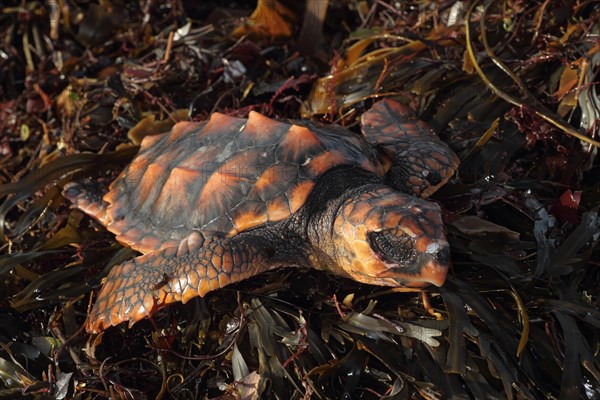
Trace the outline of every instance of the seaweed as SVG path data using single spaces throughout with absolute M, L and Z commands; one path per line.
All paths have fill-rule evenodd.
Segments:
M 596 2 L 565 1 L 320 1 L 196 2 L 54 1 L 44 2 L 7 0 L 0 11 L 0 339 L 0 398 L 146 398 L 283 399 L 528 398 L 600 398 L 600 174 L 598 150 L 600 51 L 600 8 Z M 186 303 L 169 307 L 130 327 L 118 326 L 96 335 L 86 335 L 83 326 L 96 293 L 111 267 L 136 255 L 119 244 L 99 224 L 70 207 L 60 193 L 68 182 L 81 179 L 105 189 L 135 154 L 144 136 L 163 133 L 179 120 L 203 121 L 214 111 L 244 117 L 253 109 L 272 117 L 337 123 L 357 132 L 360 115 L 382 97 L 391 97 L 410 105 L 457 153 L 462 161 L 457 175 L 432 198 L 442 206 L 454 266 L 444 287 L 409 291 L 369 286 L 320 272 L 291 269 L 274 270 Z

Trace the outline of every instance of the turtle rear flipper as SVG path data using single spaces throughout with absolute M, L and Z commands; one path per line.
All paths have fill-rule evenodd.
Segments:
M 443 142 L 436 135 L 428 124 L 418 118 L 410 108 L 396 101 L 385 99 L 373 105 L 371 109 L 363 115 L 361 120 L 363 133 L 370 142 L 377 146 L 391 161 L 391 165 L 386 175 L 386 180 L 389 185 L 404 192 L 426 198 L 447 182 L 458 168 L 459 160 L 455 153 Z
M 73 203 L 74 207 L 81 210 L 105 226 L 111 221 L 107 213 L 107 208 L 108 204 L 102 199 L 103 193 L 97 186 L 97 184 L 88 184 L 77 182 L 72 182 L 65 185 L 62 192 L 63 196 Z
M 188 237 L 182 240 L 179 247 L 172 247 L 146 254 L 116 266 L 109 273 L 86 323 L 87 331 L 96 333 L 125 321 L 129 321 L 130 325 L 146 317 L 153 315 L 157 310 L 177 301 L 185 303 L 194 297 L 203 296 L 211 291 L 248 278 L 269 269 L 273 266 L 273 248 L 263 237 L 247 234 L 223 239 L 210 237 L 206 239 L 200 232 L 194 232 Z

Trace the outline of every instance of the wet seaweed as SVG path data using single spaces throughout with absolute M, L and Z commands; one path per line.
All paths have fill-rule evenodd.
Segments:
M 600 219 L 600 171 L 597 153 L 600 103 L 598 99 L 600 8 L 596 2 L 560 1 L 356 1 L 292 1 L 219 2 L 9 2 L 0 11 L 0 340 L 0 398 L 274 398 L 278 399 L 327 398 L 394 399 L 417 398 L 580 398 L 600 398 Z M 377 99 L 391 96 L 412 106 L 462 158 L 458 175 L 432 197 L 442 206 L 452 252 L 453 272 L 443 288 L 409 292 L 366 286 L 317 271 L 278 269 L 181 305 L 174 305 L 131 327 L 120 325 L 98 335 L 87 335 L 82 328 L 96 292 L 111 267 L 136 255 L 133 250 L 121 247 L 99 224 L 70 207 L 60 194 L 65 183 L 81 179 L 105 188 L 134 154 L 143 136 L 162 133 L 179 120 L 204 120 L 214 110 L 242 117 L 253 109 L 273 117 L 335 122 L 357 131 L 359 116 Z

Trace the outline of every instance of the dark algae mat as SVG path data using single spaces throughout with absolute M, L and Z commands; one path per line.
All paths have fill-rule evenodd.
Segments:
M 600 2 L 572 0 L 496 1 L 291 0 L 229 1 L 64 1 L 2 0 L 0 12 L 0 399 L 77 399 L 600 399 L 600 156 Z M 169 131 L 177 121 L 205 121 L 215 112 L 245 119 L 253 110 L 269 118 L 339 125 L 361 135 L 360 116 L 385 97 L 410 106 L 461 159 L 456 174 L 429 199 L 440 206 L 453 262 L 444 286 L 408 289 L 368 285 L 313 269 L 279 268 L 164 309 L 130 326 L 125 322 L 95 335 L 85 332 L 86 319 L 111 268 L 140 254 L 119 242 L 101 224 L 71 206 L 62 189 L 74 180 L 104 191 L 137 152 L 143 137 Z

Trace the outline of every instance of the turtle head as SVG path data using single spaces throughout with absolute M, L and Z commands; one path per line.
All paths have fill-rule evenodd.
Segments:
M 435 203 L 401 193 L 387 187 L 369 192 L 356 195 L 346 200 L 340 208 L 334 222 L 333 239 L 340 273 L 364 283 L 388 286 L 407 286 L 420 287 L 430 285 L 443 286 L 449 267 L 449 247 L 444 231 L 440 207 Z

